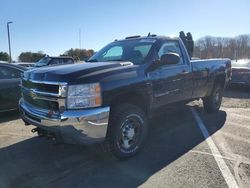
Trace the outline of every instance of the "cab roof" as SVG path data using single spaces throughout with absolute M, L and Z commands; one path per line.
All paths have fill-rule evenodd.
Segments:
M 180 38 L 176 37 L 160 36 L 155 35 L 153 34 L 154 35 L 143 36 L 137 35 L 133 36 L 129 36 L 124 39 L 118 40 L 114 40 L 117 41 L 124 41 L 128 40 L 141 39 L 147 39 L 162 40 L 167 40 L 165 39 L 172 40 L 177 40 Z

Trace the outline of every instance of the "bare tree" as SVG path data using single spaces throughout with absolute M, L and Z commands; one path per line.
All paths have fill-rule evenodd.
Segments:
M 198 39 L 195 43 L 194 51 L 194 55 L 195 57 L 206 58 L 229 58 L 233 59 L 250 58 L 250 35 L 240 35 L 238 36 L 233 38 L 229 38 L 217 37 L 208 36 Z

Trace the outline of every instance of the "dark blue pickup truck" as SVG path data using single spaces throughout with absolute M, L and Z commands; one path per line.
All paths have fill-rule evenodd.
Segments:
M 123 159 L 135 155 L 141 148 L 146 138 L 148 130 L 148 120 L 156 110 L 169 104 L 191 101 L 195 99 L 203 99 L 204 107 L 207 112 L 217 112 L 221 104 L 223 90 L 231 77 L 231 61 L 227 59 L 195 60 L 191 61 L 183 44 L 179 38 L 171 38 L 160 36 L 151 36 L 145 37 L 135 36 L 121 40 L 117 40 L 107 45 L 93 56 L 84 64 L 65 65 L 58 67 L 47 67 L 25 71 L 22 81 L 22 98 L 19 105 L 22 118 L 26 125 L 32 124 L 38 127 L 32 131 L 42 135 L 52 135 L 68 143 L 90 144 L 99 142 L 103 142 L 116 157 Z

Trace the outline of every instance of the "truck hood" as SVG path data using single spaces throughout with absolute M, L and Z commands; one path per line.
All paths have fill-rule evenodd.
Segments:
M 107 74 L 111 72 L 125 72 L 129 71 L 130 68 L 134 67 L 133 63 L 129 62 L 98 62 L 94 63 L 88 63 L 76 64 L 48 67 L 39 68 L 35 68 L 31 70 L 26 71 L 24 74 L 25 79 L 29 79 L 39 81 L 63 82 L 65 82 L 69 84 L 77 84 L 78 82 L 82 83 L 83 77 L 86 82 L 100 81 L 101 77 L 99 76 L 102 75 Z M 92 78 L 91 80 L 88 78 Z M 95 80 L 92 79 L 94 78 Z

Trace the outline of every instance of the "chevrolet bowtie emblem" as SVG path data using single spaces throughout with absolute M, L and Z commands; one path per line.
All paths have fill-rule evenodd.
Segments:
M 53 113 L 54 114 L 53 110 L 50 110 L 47 115 L 48 117 L 52 117 Z

